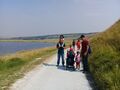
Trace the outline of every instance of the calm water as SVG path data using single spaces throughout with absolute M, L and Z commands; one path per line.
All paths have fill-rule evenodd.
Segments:
M 16 51 L 29 50 L 38 48 L 51 47 L 49 46 L 53 46 L 56 45 L 52 43 L 48 43 L 34 42 L 0 42 L 0 55 L 2 55 L 18 52 Z

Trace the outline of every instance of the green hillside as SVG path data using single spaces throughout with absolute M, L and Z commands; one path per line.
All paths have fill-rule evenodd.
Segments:
M 97 84 L 99 89 L 102 90 L 120 90 L 120 20 L 118 21 L 108 29 L 104 32 L 98 34 L 92 38 L 91 42 L 91 46 L 93 50 L 93 52 L 91 56 L 90 57 L 90 65 L 91 73 L 92 73 L 96 83 Z

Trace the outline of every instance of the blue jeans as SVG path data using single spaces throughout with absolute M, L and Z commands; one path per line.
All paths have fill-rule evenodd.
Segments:
M 62 65 L 64 65 L 64 53 L 58 53 L 57 65 L 59 65 L 60 61 L 60 57 L 62 57 Z
M 88 59 L 88 55 L 84 56 L 82 56 L 82 61 L 83 67 L 83 71 L 89 71 Z

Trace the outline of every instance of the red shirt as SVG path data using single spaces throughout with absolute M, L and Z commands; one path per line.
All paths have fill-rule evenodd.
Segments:
M 88 44 L 89 44 L 87 40 L 83 40 L 81 44 L 82 44 L 82 49 L 81 52 L 83 56 L 84 54 L 87 50 L 87 48 Z
M 77 41 L 76 45 L 78 50 L 79 48 L 80 50 L 80 46 L 81 42 L 79 41 Z

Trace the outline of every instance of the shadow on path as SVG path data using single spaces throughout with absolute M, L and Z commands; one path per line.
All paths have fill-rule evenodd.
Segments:
M 89 72 L 90 73 L 85 73 L 85 75 L 89 83 L 92 88 L 92 90 L 100 90 L 96 87 L 98 86 L 96 85 L 91 73 Z
M 67 69 L 67 71 L 65 65 L 64 67 L 62 66 L 56 66 L 56 64 L 43 63 L 44 66 L 57 67 L 57 69 L 59 69 L 65 71 L 74 72 L 83 72 L 83 70 L 79 70 L 79 71 L 78 70 L 74 70 L 70 68 Z M 91 73 L 89 72 L 90 73 L 85 73 L 85 75 L 89 83 L 92 88 L 92 90 L 99 90 L 96 85 L 93 78 Z
M 53 64 L 43 63 L 44 66 L 51 66 L 55 67 L 57 65 Z
M 57 69 L 64 70 L 65 71 L 76 72 L 76 70 L 72 68 L 67 68 L 66 70 L 66 66 L 62 67 L 64 66 L 58 66 Z

